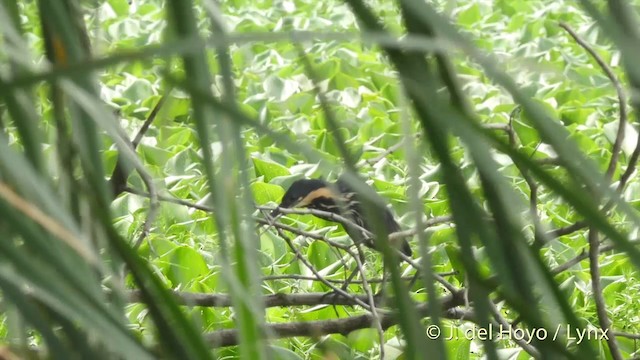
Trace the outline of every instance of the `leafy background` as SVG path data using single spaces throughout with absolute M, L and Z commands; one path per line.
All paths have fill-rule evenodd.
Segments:
M 334 133 L 339 132 L 356 160 L 357 170 L 391 205 L 400 223 L 407 229 L 416 225 L 408 198 L 417 195 L 428 219 L 452 213 L 438 161 L 424 138 L 412 136 L 422 132 L 419 122 L 411 119 L 408 131 L 402 129 L 402 117 L 413 116 L 391 63 L 374 43 L 358 40 L 359 23 L 347 4 L 335 1 L 284 1 L 228 1 L 218 4 L 226 31 L 236 38 L 229 47 L 236 105 L 243 113 L 295 143 L 315 149 L 321 165 L 301 152 L 286 147 L 256 127 L 242 127 L 239 134 L 244 146 L 239 167 L 247 169 L 251 199 L 256 205 L 275 206 L 290 183 L 302 177 L 337 178 L 343 158 Z M 625 79 L 619 51 L 575 1 L 528 1 L 435 1 L 434 6 L 452 19 L 480 50 L 493 55 L 526 93 L 562 123 L 579 149 L 605 172 L 617 130 L 619 104 L 614 86 L 588 53 L 558 25 L 565 22 L 599 53 L 620 79 Z M 184 76 L 183 64 L 174 56 L 153 56 L 143 51 L 128 61 L 114 61 L 99 69 L 100 96 L 116 114 L 120 124 L 132 138 L 163 96 L 166 100 L 136 151 L 161 195 L 200 205 L 211 204 L 204 154 L 193 117 L 194 105 L 189 92 L 176 87 L 166 76 Z M 158 214 L 137 252 L 166 287 L 186 292 L 223 293 L 230 291 L 224 276 L 219 223 L 213 222 L 209 212 L 161 200 Z M 167 53 L 178 52 L 175 33 L 166 25 L 173 7 L 160 1 L 113 0 L 82 6 L 95 58 L 146 48 L 165 42 Z M 600 257 L 603 293 L 614 330 L 632 335 L 640 333 L 637 271 L 625 253 L 606 251 Z M 504 129 L 517 106 L 509 93 L 489 79 L 480 64 L 455 50 L 454 66 L 481 124 L 498 124 L 494 133 L 506 140 Z M 324 358 L 328 342 L 340 357 L 376 358 L 382 349 L 375 329 L 361 329 L 346 335 L 335 334 L 322 340 L 299 337 L 272 341 L 283 358 Z M 599 328 L 587 259 L 554 276 L 560 290 L 585 327 Z M 259 252 L 255 257 L 261 276 L 288 275 L 312 275 L 295 257 L 284 239 L 272 229 L 260 227 L 256 239 Z M 117 231 L 133 245 L 140 234 L 149 215 L 149 199 L 127 190 L 111 203 L 110 212 Z M 525 114 L 515 117 L 514 128 L 522 152 L 542 163 L 549 174 L 570 185 L 568 171 L 554 163 L 555 153 Z M 446 223 L 428 229 L 433 272 L 450 274 L 461 270 L 456 234 L 452 224 Z M 358 307 L 314 306 L 266 308 L 265 321 L 270 323 L 332 319 L 366 312 Z M 339 254 L 325 243 L 298 236 L 293 239 L 313 266 L 328 279 L 341 280 L 348 275 Z M 569 203 L 545 186 L 539 187 L 537 208 L 544 229 L 569 226 L 582 218 Z M 56 177 L 56 123 L 47 85 L 36 87 L 35 110 L 41 117 L 42 147 L 50 175 Z M 587 231 L 580 230 L 558 237 L 539 251 L 549 269 L 561 265 L 588 251 Z M 237 326 L 238 315 L 230 308 L 194 307 L 182 309 L 201 333 Z M 18 3 L 22 28 L 35 66 L 43 65 L 42 53 L 45 47 L 36 2 Z M 127 325 L 142 343 L 153 348 L 159 333 L 146 303 L 126 304 Z M 43 336 L 18 326 L 20 314 L 7 302 L 0 335 L 9 344 L 43 345 Z M 349 239 L 340 226 L 308 215 L 288 215 L 282 222 L 345 243 Z M 286 279 L 263 281 L 256 289 L 264 294 L 322 292 L 331 290 L 319 281 Z M 475 197 L 484 198 L 476 165 L 461 143 L 453 139 L 449 152 Z M 516 201 L 525 205 L 531 196 L 525 178 L 505 155 L 495 155 L 499 171 L 520 197 Z M 404 33 L 399 10 L 394 2 L 372 1 L 368 3 L 394 34 Z M 461 339 L 443 343 L 450 358 L 477 358 L 485 354 L 480 341 Z M 212 90 L 216 96 L 225 93 L 225 73 L 213 43 L 206 50 L 208 68 L 214 76 Z M 414 195 L 408 188 L 409 168 L 403 138 L 420 152 L 419 186 Z M 119 152 L 111 135 L 101 133 L 101 154 L 107 175 L 115 170 Z M 396 326 L 384 332 L 386 358 L 402 357 L 404 333 Z M 221 39 L 210 22 L 206 2 L 195 7 L 197 29 L 205 39 Z M 237 170 L 225 167 L 224 139 L 214 137 L 208 145 L 219 177 Z M 636 127 L 629 126 L 614 179 L 619 179 L 636 144 Z M 303 46 L 317 78 L 311 78 L 290 35 L 291 30 L 310 32 Z M 529 358 L 516 343 L 504 340 L 497 343 L 501 358 Z M 313 88 L 316 80 L 340 129 L 333 132 Z M 2 119 L 9 145 L 18 152 L 23 148 L 14 123 Z M 367 252 L 367 270 L 373 279 L 383 274 L 380 254 Z M 637 177 L 632 177 L 622 197 L 637 210 L 639 185 Z M 620 336 L 618 340 L 626 357 L 637 356 L 637 338 Z M 215 350 L 218 358 L 246 356 L 241 346 Z M 614 212 L 610 221 L 619 228 L 630 229 L 626 215 Z M 144 179 L 134 173 L 128 183 L 130 188 L 146 192 Z M 605 340 L 591 342 L 601 358 L 611 358 Z M 475 254 L 488 272 L 488 257 L 482 246 L 477 246 Z M 421 301 L 426 295 L 421 283 L 411 289 L 411 297 Z M 454 286 L 465 286 L 465 277 L 459 273 L 446 277 Z M 443 325 L 465 330 L 470 323 L 445 319 Z M 225 203 L 229 210 L 245 200 L 240 197 Z M 514 320 L 511 308 L 503 307 L 504 317 Z M 405 263 L 400 271 L 407 276 L 414 271 Z M 134 276 L 127 276 L 126 286 L 136 287 Z M 215 207 L 218 214 L 228 209 Z

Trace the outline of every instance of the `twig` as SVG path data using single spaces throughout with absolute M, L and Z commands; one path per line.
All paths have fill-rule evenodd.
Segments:
M 626 109 L 627 99 L 626 94 L 620 82 L 615 75 L 612 70 L 595 50 L 581 38 L 565 23 L 560 23 L 559 26 L 569 33 L 578 44 L 587 51 L 600 67 L 612 83 L 617 93 L 619 105 L 619 126 L 612 150 L 612 154 L 606 173 L 607 180 L 611 180 L 617 164 L 620 154 L 621 147 L 625 136 L 625 129 L 627 122 L 627 113 Z
M 270 275 L 262 277 L 262 281 L 294 280 L 311 281 L 321 281 L 317 278 L 312 276 L 299 275 L 295 274 L 288 274 L 286 275 Z M 365 280 L 370 284 L 380 283 L 384 280 L 381 278 L 372 278 Z M 436 274 L 443 277 L 448 276 L 453 276 L 459 273 L 456 271 L 447 272 Z M 334 283 L 343 283 L 343 280 L 330 279 L 326 278 L 324 280 Z M 355 280 L 355 279 L 350 282 L 353 284 L 362 284 L 364 280 Z M 413 280 L 414 276 L 406 276 L 401 278 L 404 280 Z
M 369 231 L 352 222 L 352 221 L 334 213 L 313 209 L 280 209 L 281 213 L 310 214 L 323 218 L 327 218 L 333 221 L 341 223 L 346 226 L 353 226 L 371 238 L 372 235 Z M 424 224 L 422 224 L 425 229 L 432 226 L 450 221 L 451 217 L 438 217 L 427 220 Z M 393 240 L 415 234 L 416 229 L 413 229 L 389 234 L 389 240 Z M 454 293 L 459 290 L 443 278 L 434 273 L 434 278 L 444 286 L 450 292 Z M 421 268 L 412 258 L 404 254 L 398 249 L 394 249 L 401 258 L 419 271 Z M 271 208 L 261 207 L 257 207 L 262 210 L 272 210 Z M 323 239 L 324 242 L 329 240 Z
M 302 209 L 298 208 L 291 209 L 279 208 L 279 211 L 285 214 L 309 214 L 331 221 L 355 228 L 370 237 L 374 235 L 371 232 L 356 224 L 351 220 L 337 214 L 330 212 L 315 209 L 303 208 Z M 425 229 L 431 227 L 442 224 L 452 222 L 452 216 L 439 216 L 441 217 L 436 217 L 426 220 L 424 225 Z M 410 229 L 389 234 L 389 240 L 397 240 L 397 239 L 415 235 L 417 230 L 415 229 Z M 256 207 L 261 210 L 274 210 L 271 207 L 260 206 Z
M 529 211 L 533 220 L 534 232 L 534 244 L 539 247 L 541 247 L 546 243 L 544 234 L 541 233 L 541 223 L 537 208 L 538 194 L 538 185 L 530 174 L 528 169 L 521 166 L 518 162 L 514 162 L 514 164 L 518 169 L 522 175 L 530 190 L 529 207 Z M 516 135 L 513 126 L 514 121 L 517 116 L 519 116 L 522 110 L 521 107 L 517 106 L 510 113 L 508 126 L 509 142 L 510 146 L 515 149 L 516 145 Z
M 341 334 L 346 335 L 353 331 L 371 327 L 372 319 L 372 314 L 367 314 L 332 320 L 302 322 L 280 323 L 268 324 L 269 334 L 273 334 L 277 338 L 295 337 L 296 336 L 317 337 L 329 334 Z M 208 342 L 214 346 L 229 346 L 238 344 L 238 335 L 236 329 L 226 329 L 213 332 L 205 335 Z M 456 311 L 455 307 L 462 303 L 460 294 L 448 295 L 441 303 L 441 308 L 443 313 L 443 317 L 459 319 L 468 314 L 466 312 Z M 387 313 L 382 315 L 380 319 L 383 331 L 396 324 L 398 320 L 395 313 Z M 428 315 L 428 303 L 421 303 L 417 308 L 420 318 L 424 317 Z
M 554 238 L 560 237 L 561 236 L 570 234 L 579 230 L 581 230 L 587 227 L 588 225 L 586 221 L 582 220 L 573 224 L 560 228 L 552 230 L 547 233 L 547 236 Z
M 437 281 L 444 286 L 443 287 L 453 294 L 458 292 L 459 290 L 454 286 L 442 277 L 437 274 L 434 273 L 433 276 L 436 281 Z M 412 258 L 399 251 L 397 253 L 401 258 L 401 259 L 405 261 L 415 268 L 418 271 L 422 271 L 421 266 L 416 263 Z
M 300 252 L 293 244 L 293 243 L 289 237 L 285 235 L 283 231 L 279 228 L 275 227 L 275 228 L 279 235 L 287 244 L 295 254 L 298 259 L 324 284 L 330 288 L 335 292 L 343 296 L 350 297 L 359 305 L 368 310 L 370 310 L 369 305 L 362 301 L 354 297 L 350 294 L 339 288 L 335 286 L 330 282 L 326 281 L 313 266 Z
M 510 338 L 517 344 L 525 351 L 533 357 L 533 358 L 538 359 L 540 358 L 540 354 L 539 350 L 522 338 L 517 336 L 515 336 Z M 512 326 L 502 315 L 493 302 L 489 302 L 490 311 L 498 323 L 502 325 L 503 329 L 508 329 L 508 333 L 513 333 L 513 328 L 516 326 Z
M 291 294 L 277 293 L 263 296 L 262 301 L 265 307 L 304 306 L 330 305 L 345 306 L 353 306 L 360 305 L 359 302 L 367 302 L 367 296 L 363 294 L 350 294 L 346 296 L 333 292 L 326 293 L 313 293 Z M 175 291 L 171 291 L 174 298 L 179 305 L 191 306 L 221 308 L 231 307 L 234 305 L 231 296 L 227 294 L 205 293 L 198 293 Z M 137 303 L 144 302 L 140 290 L 131 290 L 126 292 L 126 297 L 130 303 Z
M 371 312 L 372 322 L 375 326 L 376 330 L 378 334 L 379 345 L 380 359 L 384 358 L 384 328 L 383 328 L 380 316 L 377 310 L 374 298 L 373 293 L 369 284 L 367 283 L 366 276 L 363 270 L 363 265 L 361 259 L 365 258 L 360 245 L 361 244 L 356 244 L 356 248 L 359 256 L 354 257 L 357 267 L 361 274 L 363 285 L 368 302 L 370 305 Z M 384 282 L 383 282 L 381 286 L 384 286 Z M 350 282 L 353 279 L 349 279 Z
M 126 184 L 129 172 L 124 169 L 124 163 L 123 159 L 119 158 L 111 177 L 111 184 L 114 195 L 115 198 L 126 189 Z M 156 105 L 152 110 L 132 141 L 131 142 L 132 149 L 135 150 L 139 144 L 143 137 L 150 127 L 151 123 L 155 120 L 167 96 L 162 96 Z
M 309 214 L 316 215 L 327 218 L 332 221 L 349 225 L 353 223 L 348 219 L 336 214 L 328 212 L 312 209 L 280 209 L 281 212 L 287 214 L 301 214 L 299 215 Z M 262 225 L 271 225 L 300 235 L 319 240 L 325 240 L 324 236 L 304 231 L 297 228 L 276 222 L 271 224 L 263 218 L 254 216 L 253 220 Z M 198 204 L 185 200 L 163 195 L 158 195 L 158 200 L 164 202 L 168 202 L 196 209 L 207 212 L 212 212 L 216 210 L 205 205 Z M 452 222 L 451 216 L 440 216 L 429 219 L 425 221 L 425 228 L 431 227 Z M 416 229 L 409 229 L 389 234 L 389 239 L 391 240 L 416 235 Z M 125 187 L 123 191 L 136 195 L 145 197 L 149 197 L 148 193 L 129 187 Z M 273 207 L 258 206 L 257 209 L 262 210 L 273 210 Z M 366 229 L 353 224 L 359 230 L 368 233 Z
M 275 221 L 271 222 L 261 217 L 254 217 L 253 220 L 262 225 L 272 226 L 277 229 L 287 231 L 316 240 L 324 241 L 333 246 L 346 251 L 351 247 L 335 243 L 321 235 L 309 232 L 284 224 Z M 287 214 L 310 214 L 326 218 L 332 221 L 354 226 L 365 233 L 369 233 L 367 230 L 355 224 L 348 219 L 336 214 L 319 210 L 311 209 L 280 209 L 281 212 Z M 184 200 L 162 195 L 158 195 L 159 200 L 173 203 L 193 208 L 207 212 L 211 212 L 215 209 L 206 206 L 197 204 Z M 434 226 L 447 223 L 452 221 L 450 216 L 433 217 L 425 221 L 423 225 L 425 229 Z M 410 229 L 390 234 L 388 239 L 393 240 L 410 236 L 415 235 L 417 229 Z M 459 290 L 448 282 L 440 275 L 434 274 L 435 279 L 443 285 L 449 292 L 455 292 Z M 123 191 L 136 195 L 148 197 L 149 195 L 137 189 L 126 187 Z M 398 254 L 408 263 L 419 271 L 420 267 L 410 258 L 398 251 Z M 271 207 L 257 206 L 258 210 L 264 210 L 269 211 L 274 209 Z M 327 281 L 326 278 L 320 281 Z
M 138 171 L 139 175 L 143 181 L 149 193 L 149 209 L 145 220 L 142 227 L 142 232 L 141 232 L 133 246 L 133 249 L 137 249 L 141 245 L 144 240 L 149 234 L 153 223 L 159 211 L 159 202 L 156 187 L 154 182 L 152 178 L 149 174 L 144 171 Z
M 627 120 L 626 103 L 626 96 L 620 83 L 613 72 L 600 56 L 595 52 L 591 46 L 584 41 L 565 23 L 558 24 L 572 36 L 574 40 L 588 52 L 602 69 L 614 86 L 618 95 L 620 116 L 616 138 L 612 150 L 612 155 L 607 169 L 605 175 L 609 182 L 612 178 L 620 155 L 621 146 L 624 139 Z M 594 227 L 590 227 L 588 235 L 589 249 L 590 270 L 592 281 L 592 290 L 595 302 L 599 324 L 602 330 L 607 331 L 611 331 L 612 323 L 607 313 L 605 300 L 602 293 L 601 282 L 601 278 L 599 265 L 600 243 L 598 232 Z M 607 341 L 611 355 L 615 360 L 623 360 L 616 338 L 612 336 L 607 338 Z M 608 208 L 609 204 L 604 207 Z
M 604 331 L 611 331 L 612 323 L 607 313 L 605 301 L 600 281 L 601 279 L 599 264 L 599 247 L 600 245 L 598 233 L 592 226 L 589 231 L 588 239 L 589 243 L 589 250 L 590 270 L 592 281 L 592 295 L 595 301 L 597 315 L 600 327 Z M 619 360 L 623 359 L 619 346 L 615 337 L 607 337 L 606 341 L 609 346 L 610 353 L 614 359 Z
M 357 270 L 361 273 L 362 283 L 372 316 L 373 321 L 380 337 L 380 342 L 383 343 L 384 337 L 384 332 L 380 324 L 380 319 L 371 288 L 367 282 L 366 277 L 361 259 L 363 259 L 364 255 L 359 244 L 356 244 L 357 255 L 348 248 L 344 249 L 355 261 Z M 318 275 L 320 274 L 315 272 L 314 274 L 321 282 L 331 284 L 323 277 Z M 273 220 L 267 212 L 265 215 L 267 220 L 271 224 L 273 224 Z M 281 229 L 277 229 L 280 236 L 284 236 Z M 287 239 L 284 240 L 292 247 L 294 245 Z M 298 258 L 300 258 L 301 254 L 295 250 Z
M 155 185 L 151 176 L 144 171 L 138 171 L 148 191 L 150 201 L 147 216 L 142 227 L 142 231 L 136 240 L 133 246 L 134 250 L 139 247 L 150 232 L 152 224 L 158 214 L 159 208 L 159 203 L 157 191 Z M 124 159 L 120 156 L 111 178 L 111 185 L 115 198 L 124 191 L 129 173 L 124 167 Z M 131 148 L 135 151 L 140 142 L 159 112 L 167 96 L 162 96 L 145 121 L 130 144 Z
M 401 148 L 406 140 L 404 137 L 403 139 L 396 143 L 397 144 L 392 145 L 382 152 L 373 158 L 369 159 L 366 160 L 366 163 L 372 166 L 374 165 L 396 151 Z M 417 135 L 416 138 L 419 138 L 419 135 Z
M 640 340 L 640 334 L 635 334 L 622 332 L 614 331 L 611 334 L 617 337 L 624 337 L 630 339 L 636 340 Z

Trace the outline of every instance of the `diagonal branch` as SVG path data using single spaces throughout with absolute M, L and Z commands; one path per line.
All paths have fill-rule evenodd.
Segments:
M 114 198 L 126 190 L 127 179 L 130 172 L 129 170 L 125 170 L 124 159 L 119 158 L 117 162 L 110 181 L 111 183 Z M 134 138 L 131 142 L 132 149 L 135 150 L 150 127 L 151 123 L 154 121 L 166 99 L 166 96 L 162 96 L 154 107 Z
M 607 179 L 611 180 L 617 164 L 620 154 L 620 152 L 625 135 L 625 129 L 628 119 L 626 106 L 627 102 L 626 94 L 620 82 L 611 69 L 597 52 L 588 44 L 582 39 L 565 23 L 560 23 L 559 26 L 569 33 L 576 42 L 589 53 L 612 83 L 617 93 L 619 105 L 619 126 L 612 150 L 612 154 L 606 173 Z

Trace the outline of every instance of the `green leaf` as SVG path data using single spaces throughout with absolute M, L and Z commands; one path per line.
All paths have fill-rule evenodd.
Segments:
M 262 160 L 263 159 L 255 158 L 252 158 L 256 176 L 257 177 L 263 176 L 265 182 L 270 182 L 273 178 L 277 177 L 290 175 L 289 170 L 285 167 L 281 165 L 274 162 Z
M 270 76 L 264 83 L 264 88 L 266 95 L 272 98 L 277 101 L 282 101 L 286 100 L 294 94 L 299 91 L 299 85 L 294 81 L 286 79 L 282 79 L 275 76 Z
M 367 328 L 369 329 L 362 329 L 351 332 L 348 336 L 348 340 L 351 347 L 359 352 L 366 353 L 372 349 L 376 344 L 378 337 L 376 329 Z
M 294 352 L 288 349 L 272 345 L 268 347 L 273 351 L 274 359 L 281 360 L 302 360 L 303 358 Z
M 481 15 L 480 10 L 478 3 L 472 3 L 459 13 L 458 12 L 457 19 L 459 24 L 471 27 L 481 19 Z
M 167 256 L 165 258 L 170 264 L 167 274 L 170 280 L 175 284 L 187 284 L 196 279 L 200 279 L 210 273 L 208 267 L 201 254 L 192 248 L 183 246 L 177 248 Z
M 284 194 L 284 189 L 277 185 L 270 184 L 259 182 L 255 182 L 250 185 L 256 202 L 258 205 L 262 205 L 272 202 L 278 203 L 281 201 Z
M 333 251 L 325 242 L 319 241 L 314 241 L 310 243 L 307 252 L 307 256 L 309 260 L 315 267 L 319 269 L 323 269 L 331 265 L 336 261 L 335 256 L 333 256 Z

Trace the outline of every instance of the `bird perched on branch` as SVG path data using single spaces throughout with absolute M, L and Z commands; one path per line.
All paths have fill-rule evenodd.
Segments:
M 304 179 L 295 181 L 285 193 L 280 204 L 270 215 L 275 216 L 280 213 L 279 208 L 287 208 L 304 207 L 328 212 L 339 215 L 374 234 L 376 230 L 367 217 L 363 210 L 360 195 L 350 187 L 344 179 L 340 178 L 334 185 L 320 179 Z M 382 200 L 374 203 L 372 211 L 376 212 L 376 217 L 383 220 L 384 231 L 388 234 L 400 231 L 400 227 L 394 218 L 390 210 L 384 206 Z M 363 234 L 357 228 L 343 224 L 350 237 L 355 241 L 363 240 L 366 246 L 377 250 L 374 242 L 367 234 Z M 396 240 L 393 246 L 399 248 L 406 256 L 411 256 L 412 250 L 406 239 L 401 238 Z M 336 221 L 329 218 L 325 220 Z M 370 193 L 374 193 L 372 188 Z M 324 217 L 313 214 L 319 217 Z

